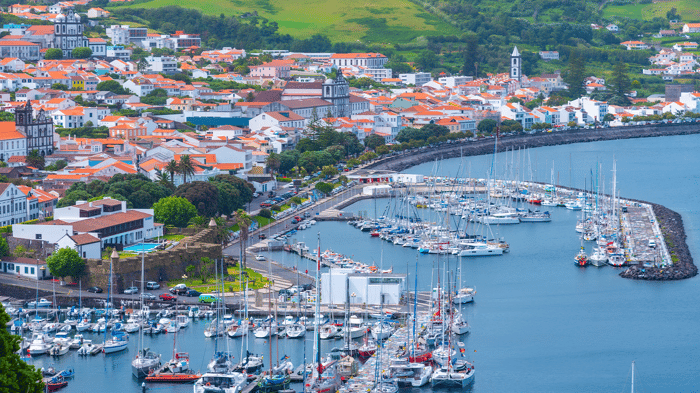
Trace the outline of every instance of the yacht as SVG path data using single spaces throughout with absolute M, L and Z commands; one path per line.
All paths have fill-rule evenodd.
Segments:
M 333 339 L 339 337 L 342 333 L 342 328 L 334 324 L 327 324 L 322 326 L 319 330 L 320 339 Z
M 476 291 L 472 288 L 462 288 L 455 296 L 453 299 L 453 303 L 456 304 L 463 304 L 473 302 Z
M 441 367 L 435 370 L 432 376 L 432 386 L 435 387 L 461 388 L 465 388 L 471 384 L 474 379 L 474 368 L 472 366 L 467 368 L 466 372 L 456 372 L 449 367 Z
M 470 332 L 470 327 L 468 323 L 462 318 L 461 314 L 457 314 L 453 319 L 452 323 L 450 327 L 451 331 L 455 334 L 460 335 L 462 335 Z
M 44 334 L 40 333 L 33 333 L 31 342 L 28 349 L 28 353 L 33 356 L 37 355 L 46 354 L 52 346 L 52 342 L 49 337 Z
M 306 331 L 305 327 L 301 324 L 298 322 L 286 327 L 285 332 L 286 336 L 293 339 L 296 338 L 304 338 L 305 336 Z
M 608 258 L 603 251 L 599 248 L 588 258 L 591 265 L 598 267 L 603 266 L 607 263 L 608 259 Z
M 122 351 L 128 348 L 128 344 L 129 340 L 128 335 L 121 332 L 113 332 L 112 338 L 108 340 L 104 343 L 103 352 L 106 354 Z
M 213 373 L 209 372 L 204 374 L 195 382 L 193 390 L 194 393 L 239 393 L 247 383 L 246 375 L 239 373 Z
M 475 242 L 473 243 L 469 243 L 460 246 L 460 249 L 457 255 L 460 257 L 489 256 L 494 256 L 503 255 L 504 249 L 495 245 L 484 243 L 479 243 Z
M 383 339 L 389 338 L 394 331 L 393 327 L 388 323 L 383 321 L 379 321 L 374 324 L 371 328 L 371 333 L 374 339 L 378 341 L 385 340 Z
M 394 359 L 389 367 L 391 377 L 395 380 L 400 387 L 405 387 L 409 386 L 416 387 L 421 387 L 429 382 L 432 371 L 432 367 L 419 363 L 410 363 L 405 359 Z
M 551 222 L 551 214 L 547 211 L 543 212 L 537 211 L 531 212 L 533 211 L 528 211 L 528 212 L 520 215 L 520 222 Z
M 200 316 L 200 310 L 198 306 L 190 306 L 188 311 L 188 315 L 190 319 L 198 319 Z
M 249 329 L 247 320 L 243 320 L 238 323 L 235 323 L 229 326 L 227 332 L 228 336 L 232 338 L 241 337 L 247 335 Z
M 160 367 L 161 363 L 161 359 L 160 355 L 155 353 L 151 351 L 147 348 L 144 348 L 132 361 L 132 373 L 136 378 L 140 378 L 148 376 L 151 372 L 156 370 Z

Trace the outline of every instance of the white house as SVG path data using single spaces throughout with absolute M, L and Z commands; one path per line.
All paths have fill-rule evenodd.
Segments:
M 130 90 L 134 94 L 140 97 L 144 97 L 154 90 L 154 85 L 148 80 L 144 78 L 134 78 L 122 84 L 124 88 Z
M 78 252 L 82 258 L 97 259 L 101 259 L 101 244 L 100 239 L 90 234 L 70 235 L 66 234 L 56 242 L 56 250 L 63 248 L 71 248 Z
M 683 26 L 682 31 L 684 33 L 696 33 L 700 32 L 700 23 L 688 23 Z
M 49 277 L 50 273 L 45 262 L 37 259 L 20 257 L 3 257 L 0 261 L 0 272 L 10 274 L 15 274 L 19 276 L 35 279 L 44 279 Z
M 153 72 L 160 73 L 164 73 L 168 74 L 177 72 L 177 59 L 172 56 L 161 56 L 159 57 L 149 56 L 144 59 L 148 62 L 148 71 Z
M 106 57 L 107 53 L 106 48 L 107 48 L 107 44 L 105 40 L 101 38 L 88 38 L 88 46 L 92 51 L 92 57 Z
M 0 122 L 0 161 L 8 162 L 9 159 L 14 156 L 26 156 L 27 154 L 26 138 L 21 132 L 17 131 L 15 122 Z
M 400 78 L 403 84 L 408 85 L 413 85 L 417 87 L 422 86 L 432 80 L 431 74 L 426 72 L 420 72 L 416 73 L 399 74 L 399 78 Z
M 557 51 L 541 51 L 540 50 L 539 55 L 542 60 L 559 60 L 559 52 Z
M 264 112 L 255 117 L 250 120 L 249 125 L 251 131 L 256 131 L 266 127 L 270 127 L 274 126 L 294 128 L 300 128 L 304 127 L 307 120 L 292 111 L 280 111 L 278 112 Z
M 16 186 L 10 183 L 0 183 L 0 225 L 5 226 L 27 221 L 27 218 L 29 211 L 27 200 L 27 196 Z

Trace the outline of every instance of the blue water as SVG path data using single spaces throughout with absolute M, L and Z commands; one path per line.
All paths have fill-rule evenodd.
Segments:
M 156 248 L 159 244 L 157 243 L 145 243 L 141 244 L 138 244 L 126 247 L 124 247 L 124 251 L 131 252 L 149 252 Z
M 465 340 L 468 357 L 475 362 L 477 373 L 472 392 L 574 392 L 629 391 L 631 361 L 636 360 L 636 390 L 654 392 L 687 392 L 700 390 L 700 355 L 698 351 L 700 311 L 695 303 L 700 296 L 697 278 L 674 282 L 644 282 L 621 279 L 614 268 L 576 268 L 572 261 L 580 243 L 574 229 L 577 214 L 562 208 L 553 208 L 553 222 L 522 224 L 493 229 L 510 243 L 511 252 L 503 256 L 462 260 L 463 282 L 477 288 L 476 301 L 463 309 L 473 331 Z M 521 151 L 520 170 L 527 169 L 527 179 L 549 182 L 553 165 L 555 182 L 582 187 L 600 162 L 609 192 L 613 155 L 617 161 L 618 188 L 623 196 L 661 203 L 682 214 L 691 252 L 698 256 L 698 169 L 700 165 L 700 136 L 673 137 L 601 142 L 531 149 L 528 157 Z M 394 268 L 395 273 L 409 271 L 409 283 L 413 283 L 416 258 L 419 264 L 418 285 L 420 290 L 429 290 L 436 269 L 444 267 L 444 257 L 438 265 L 435 256 L 417 256 L 416 250 L 390 245 L 341 222 L 323 222 L 296 234 L 295 239 L 315 247 L 317 233 L 321 232 L 322 248 L 347 254 L 360 261 Z M 135 353 L 136 338 L 132 336 L 129 352 L 117 355 L 80 358 L 74 352 L 59 359 L 59 366 L 77 367 L 78 377 L 64 392 L 139 392 L 138 384 L 131 376 L 130 361 Z M 213 341 L 203 338 L 201 322 L 186 329 L 179 337 L 179 350 L 190 351 L 194 368 L 203 369 L 213 350 Z M 461 175 L 485 178 L 491 170 L 492 156 L 463 159 Z M 431 174 L 436 166 L 439 175 L 456 176 L 461 160 L 452 159 L 411 168 L 405 172 Z M 172 349 L 172 336 L 148 337 L 146 345 L 159 351 L 167 360 Z M 280 343 L 280 356 L 285 353 L 298 365 L 303 355 L 303 345 L 283 339 Z M 285 253 L 274 253 L 274 258 L 286 264 L 312 270 L 314 264 Z M 346 209 L 373 215 L 376 203 L 367 199 Z M 505 166 L 505 154 L 499 154 L 496 172 L 500 178 L 512 171 Z M 268 347 L 264 341 L 249 338 L 254 351 L 268 353 Z M 163 388 L 167 391 L 191 392 L 191 385 Z M 377 200 L 375 209 L 381 214 L 389 200 Z M 52 359 L 44 357 L 33 361 L 39 365 L 55 364 Z M 450 269 L 460 263 L 454 258 L 449 258 Z M 231 342 L 234 351 L 240 350 L 239 341 Z M 323 343 L 327 348 L 341 343 Z

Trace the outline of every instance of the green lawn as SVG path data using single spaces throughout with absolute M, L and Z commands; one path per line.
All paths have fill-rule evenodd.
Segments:
M 186 237 L 185 235 L 177 234 L 168 234 L 170 235 L 165 235 L 160 237 L 160 239 L 163 239 L 173 241 L 179 241 Z
M 264 288 L 270 281 L 261 274 L 250 269 L 244 269 L 243 281 L 239 280 L 240 276 L 240 267 L 232 267 L 227 270 L 228 275 L 225 281 L 225 292 L 236 292 L 245 290 L 245 274 L 248 274 L 248 288 L 252 290 Z M 183 283 L 188 287 L 203 293 L 210 293 L 216 291 L 217 287 L 213 277 L 209 278 L 204 284 L 200 278 L 196 277 L 189 277 L 186 279 L 171 280 L 167 284 L 169 288 L 181 283 Z
M 668 11 L 675 7 L 679 15 L 683 16 L 683 21 L 695 21 L 700 19 L 700 9 L 697 0 L 669 0 L 667 1 L 662 1 L 649 4 L 638 4 L 607 6 L 603 11 L 603 16 L 607 18 L 626 17 L 643 20 L 650 20 L 656 17 L 660 17 L 665 18 Z
M 459 34 L 458 30 L 438 17 L 426 12 L 422 7 L 407 0 L 377 0 L 361 4 L 338 0 L 323 1 L 319 0 L 299 0 L 283 1 L 257 0 L 253 1 L 233 0 L 228 1 L 202 0 L 184 3 L 178 0 L 153 0 L 147 2 L 126 6 L 134 8 L 155 8 L 173 5 L 197 9 L 208 15 L 239 15 L 246 12 L 257 11 L 259 15 L 278 23 L 280 32 L 299 38 L 306 38 L 318 33 L 328 36 L 331 41 L 353 42 L 357 40 L 374 43 L 406 43 L 422 36 Z
M 270 218 L 270 219 L 259 216 L 255 216 L 254 215 L 253 220 L 259 223 L 259 227 L 262 227 L 271 223 L 275 221 L 274 219 Z M 238 224 L 235 224 L 228 228 L 232 231 L 235 232 L 239 230 L 239 228 Z

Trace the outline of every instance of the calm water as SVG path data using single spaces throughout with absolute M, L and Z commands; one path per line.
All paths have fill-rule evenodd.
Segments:
M 465 341 L 468 355 L 475 363 L 478 373 L 472 392 L 510 392 L 514 391 L 571 392 L 629 391 L 631 361 L 636 360 L 636 391 L 663 392 L 696 391 L 700 389 L 700 356 L 698 352 L 700 312 L 695 304 L 700 295 L 697 278 L 676 282 L 640 282 L 621 279 L 611 267 L 581 269 L 574 266 L 572 259 L 580 245 L 574 229 L 576 214 L 563 208 L 553 208 L 553 222 L 505 226 L 494 230 L 511 244 L 511 252 L 503 257 L 463 259 L 463 282 L 477 287 L 476 302 L 463 308 L 473 330 Z M 600 162 L 609 191 L 613 156 L 617 161 L 618 188 L 623 196 L 659 202 L 683 215 L 691 253 L 698 256 L 698 179 L 700 136 L 673 137 L 602 142 L 542 148 L 520 153 L 519 165 L 506 167 L 505 154 L 499 154 L 496 172 L 500 178 L 520 172 L 522 178 L 550 182 L 551 168 L 561 184 L 582 187 Z M 393 246 L 343 223 L 327 222 L 298 233 L 294 238 L 315 247 L 317 231 L 322 233 L 322 247 L 349 255 L 360 261 L 394 268 L 395 273 L 409 271 L 412 286 L 417 254 L 415 250 Z M 58 360 L 59 367 L 76 367 L 79 376 L 64 392 L 107 392 L 140 391 L 136 382 L 131 376 L 130 361 L 135 352 L 137 338 L 133 336 L 129 352 L 115 355 L 81 358 L 73 353 Z M 426 164 L 405 171 L 414 173 L 487 177 L 493 158 L 485 156 Z M 213 353 L 213 341 L 203 338 L 201 321 L 178 335 L 179 348 L 190 352 L 193 368 L 203 369 Z M 437 265 L 434 256 L 422 256 L 418 257 L 420 290 L 429 290 Z M 279 354 L 289 354 L 297 365 L 303 356 L 303 345 L 283 339 L 279 341 Z M 169 358 L 172 348 L 171 334 L 147 339 L 147 345 Z M 274 253 L 275 259 L 310 271 L 314 265 L 283 253 Z M 346 209 L 374 214 L 374 201 L 364 201 Z M 265 341 L 249 338 L 251 349 L 269 355 Z M 55 364 L 52 359 L 44 357 L 33 361 L 38 365 Z M 380 214 L 389 200 L 378 200 L 375 207 Z M 161 390 L 191 392 L 190 385 Z M 232 351 L 240 351 L 240 341 L 231 340 Z M 458 262 L 452 257 L 449 262 L 453 268 Z M 341 343 L 324 343 L 328 348 Z M 307 343 L 308 355 L 312 344 Z

